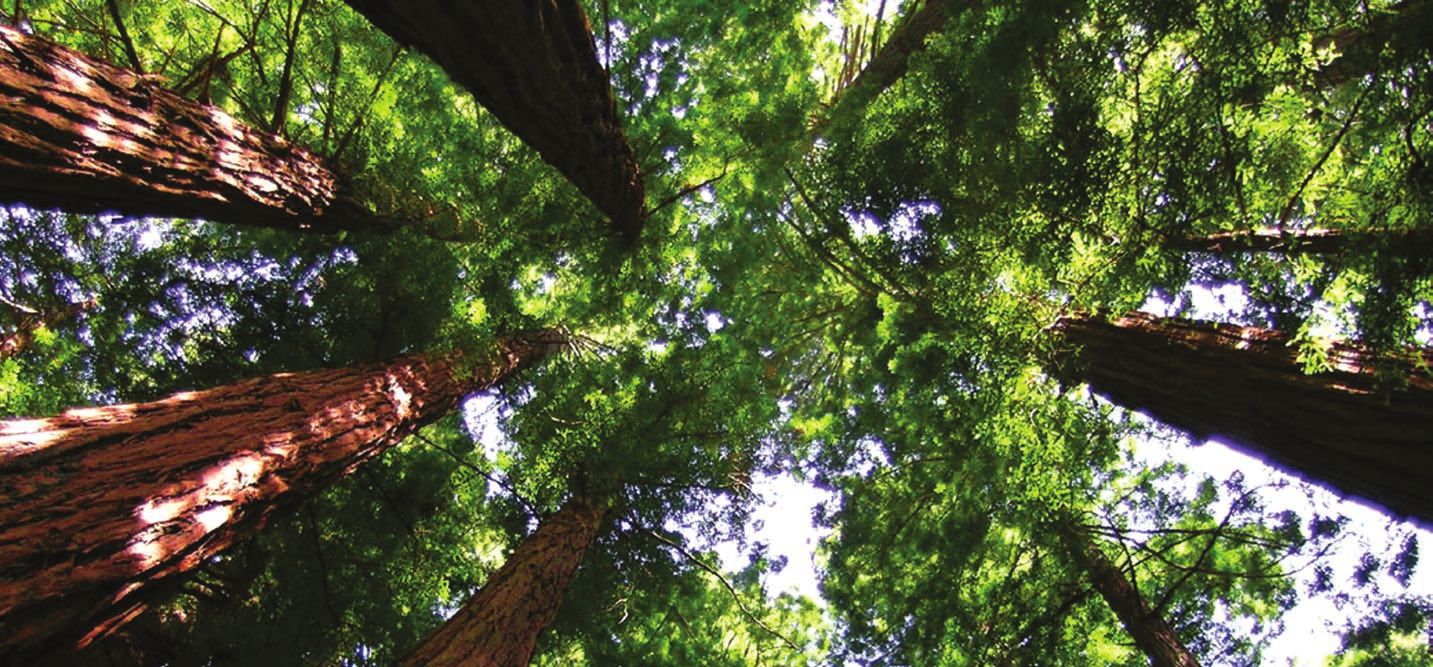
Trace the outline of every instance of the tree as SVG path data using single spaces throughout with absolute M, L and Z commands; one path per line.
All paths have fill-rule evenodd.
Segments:
M 201 392 L 183 393 L 155 403 L 76 410 L 57 417 L 6 423 L 0 450 L 10 503 L 3 518 L 6 591 L 0 596 L 7 639 L 2 648 L 11 655 L 50 650 L 77 642 L 81 647 L 122 625 L 145 607 L 159 587 L 263 526 L 271 514 L 314 494 L 423 425 L 449 412 L 464 395 L 491 386 L 566 343 L 563 334 L 547 331 L 502 340 L 492 357 L 418 356 L 374 366 L 270 376 Z
M 589 544 L 597 536 L 604 510 L 581 498 L 572 498 L 554 515 L 544 520 L 478 592 L 436 632 L 402 660 L 401 665 L 421 666 L 464 665 L 525 667 L 531 660 L 540 634 L 556 617 L 558 606 Z
M 10 203 L 59 208 L 78 213 L 116 212 L 124 215 L 193 218 L 312 232 L 388 227 L 395 224 L 362 204 L 351 180 L 319 157 L 274 135 L 249 128 L 217 109 L 188 101 L 143 76 L 99 62 L 8 26 L 0 26 L 0 39 L 6 47 L 0 55 L 0 121 L 5 129 L 0 157 L 0 196 Z
M 632 243 L 640 234 L 648 216 L 642 173 L 622 129 L 604 69 L 598 61 L 590 25 L 576 0 L 551 0 L 523 7 L 497 1 L 474 4 L 459 11 L 437 2 L 394 2 L 375 0 L 356 0 L 347 3 L 401 43 L 411 45 L 429 56 L 494 115 L 581 190 L 611 222 L 616 231 Z
M 130 648 L 193 642 L 169 661 L 281 663 L 236 642 L 283 622 L 292 662 L 387 662 L 482 579 L 494 552 L 568 497 L 612 500 L 611 530 L 594 538 L 544 650 L 551 661 L 681 661 L 691 646 L 732 645 L 734 655 L 799 664 L 812 646 L 765 636 L 755 621 L 781 615 L 752 608 L 759 568 L 739 575 L 709 616 L 723 632 L 668 637 L 705 594 L 665 596 L 671 583 L 720 570 L 705 559 L 709 542 L 740 535 L 755 475 L 793 470 L 841 494 L 820 516 L 833 530 L 823 590 L 839 620 L 835 660 L 901 664 L 1144 663 L 1123 625 L 1050 525 L 1070 507 L 1099 547 L 1130 552 L 1125 573 L 1177 637 L 1204 662 L 1253 663 L 1293 596 L 1276 559 L 1299 523 L 1249 509 L 1232 532 L 1213 519 L 1211 493 L 1164 504 L 1142 523 L 1127 523 L 1099 503 L 1126 492 L 1119 454 L 1131 449 L 1127 416 L 1053 371 L 1079 371 L 1072 312 L 1142 312 L 1156 298 L 1179 311 L 1213 286 L 1235 290 L 1246 303 L 1206 317 L 1287 332 L 1297 342 L 1329 330 L 1379 356 L 1373 389 L 1406 399 L 1419 379 L 1396 362 L 1426 324 L 1433 263 L 1388 241 L 1429 227 L 1429 42 L 1387 15 L 1422 12 L 1420 3 L 1066 2 L 912 2 L 841 46 L 824 7 L 849 25 L 867 24 L 852 3 L 668 0 L 523 5 L 355 2 L 379 29 L 335 1 L 86 4 L 33 0 L 5 8 L 12 23 L 100 59 L 171 80 L 173 90 L 342 164 L 373 202 L 390 196 L 410 211 L 441 201 L 462 246 L 353 234 L 322 238 L 179 223 L 159 242 L 137 230 L 130 245 L 80 253 L 95 223 L 66 223 L 52 244 L 7 237 L 6 255 L 32 261 L 15 271 L 0 263 L 7 299 L 38 309 L 101 295 L 98 310 L 2 365 L 18 411 L 223 384 L 230 373 L 348 365 L 378 350 L 411 353 L 456 347 L 473 331 L 526 330 L 559 321 L 594 336 L 583 359 L 532 375 L 497 402 L 498 428 L 482 438 L 432 432 L 391 452 L 383 473 L 363 473 L 200 573 L 126 638 Z M 1333 230 L 1352 239 L 1338 252 L 1211 252 L 1188 239 L 1231 239 L 1259 229 Z M 428 485 L 435 456 L 479 483 Z M 350 577 L 383 582 L 371 592 L 325 591 L 326 583 Z M 1288 373 L 1266 395 L 1317 382 L 1319 375 Z M 386 539 L 405 526 L 411 562 Z M 250 283 L 209 278 L 251 272 Z
M 1430 519 L 1433 508 L 1422 481 L 1411 475 L 1433 435 L 1425 429 L 1433 409 L 1426 351 L 1410 350 L 1406 359 L 1383 360 L 1366 348 L 1351 343 L 1298 348 L 1286 333 L 1261 329 L 1154 316 L 1137 312 L 1111 319 L 1090 315 L 1065 316 L 1056 326 L 1066 344 L 1080 351 L 1056 363 L 1055 374 L 1089 384 L 1093 390 L 1128 408 L 1146 411 L 1158 420 L 1190 432 L 1199 440 L 1219 436 L 1281 465 L 1341 490 L 1379 503 L 1398 514 Z M 1384 363 L 1396 364 L 1393 379 L 1380 384 L 1377 372 Z
M 1073 560 L 1084 570 L 1090 583 L 1115 613 L 1136 644 L 1155 667 L 1197 667 L 1200 663 L 1181 642 L 1173 630 L 1157 610 L 1152 609 L 1141 592 L 1110 559 L 1095 541 L 1075 527 L 1066 526 L 1061 529 L 1061 538 Z

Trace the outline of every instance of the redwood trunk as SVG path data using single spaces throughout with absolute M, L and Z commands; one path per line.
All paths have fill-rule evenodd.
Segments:
M 0 201 L 81 213 L 112 212 L 129 216 L 176 217 L 313 232 L 377 228 L 391 222 L 373 214 L 353 198 L 347 181 L 316 156 L 276 136 L 246 127 L 217 108 L 190 101 L 137 74 L 103 63 L 0 24 Z
M 400 663 L 404 667 L 527 667 L 534 652 L 539 635 L 554 619 L 563 596 L 579 565 L 584 552 L 597 533 L 603 511 L 580 498 L 575 498 L 540 526 L 474 596 L 451 618 Z
M 156 402 L 74 410 L 52 418 L 0 422 L 0 578 L 0 665 L 34 654 L 86 645 L 143 611 L 163 585 L 208 560 L 238 539 L 258 531 L 275 512 L 303 501 L 426 424 L 448 414 L 464 395 L 489 387 L 562 345 L 562 335 L 546 331 L 506 339 L 493 356 L 480 361 L 454 355 L 409 356 L 386 364 L 268 376 L 200 392 L 181 393 Z
M 1092 390 L 1126 407 L 1145 412 L 1160 421 L 1191 433 L 1197 439 L 1215 437 L 1256 453 L 1272 463 L 1379 504 L 1396 513 L 1433 522 L 1433 488 L 1425 473 L 1433 467 L 1433 381 L 1426 370 L 1433 361 L 1433 354 L 1420 350 L 1399 361 L 1407 375 L 1405 388 L 1381 389 L 1370 369 L 1375 360 L 1371 352 L 1353 344 L 1336 344 L 1327 354 L 1332 370 L 1306 375 L 1288 336 L 1276 331 L 1156 316 L 1138 312 L 1113 320 L 1083 315 L 1065 317 L 1056 325 L 1072 348 L 1060 361 L 1056 374 L 1068 380 L 1088 383 Z
M 577 0 L 477 0 L 461 3 L 432 0 L 345 0 L 351 6 L 400 43 L 412 46 L 432 58 L 454 81 L 465 88 L 504 125 L 566 177 L 609 218 L 617 231 L 630 240 L 638 237 L 648 217 L 644 186 L 636 160 L 619 122 L 606 71 L 599 62 L 589 23 Z
M 1199 662 L 1180 641 L 1163 617 L 1149 606 L 1143 595 L 1087 534 L 1074 527 L 1065 527 L 1062 531 L 1062 538 L 1066 548 L 1080 568 L 1084 570 L 1088 580 L 1120 620 L 1138 648 L 1145 654 L 1154 667 L 1199 667 Z

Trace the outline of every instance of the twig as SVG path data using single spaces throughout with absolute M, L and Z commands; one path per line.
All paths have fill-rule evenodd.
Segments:
M 1296 191 L 1290 198 L 1281 212 L 1278 221 L 1277 227 L 1281 232 L 1291 216 L 1293 208 L 1307 187 L 1336 149 L 1348 132 L 1357 117 L 1363 103 L 1373 88 L 1371 84 L 1364 89 L 1354 104 L 1343 124 L 1329 145 L 1308 173 Z
M 801 647 L 793 641 L 774 629 L 758 618 L 747 608 L 734 586 L 717 570 L 698 558 L 680 545 L 649 528 L 640 528 L 644 533 L 674 549 L 687 559 L 705 571 L 717 578 L 730 594 L 740 610 L 749 620 L 768 633 L 782 641 L 795 651 L 800 651 Z

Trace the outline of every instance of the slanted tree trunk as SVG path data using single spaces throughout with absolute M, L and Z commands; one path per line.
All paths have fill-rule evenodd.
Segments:
M 378 214 L 360 204 L 347 179 L 316 156 L 271 134 L 248 128 L 215 107 L 199 104 L 163 89 L 158 83 L 0 24 L 0 202 L 81 213 L 111 212 L 129 216 L 179 217 L 311 232 L 330 232 L 347 229 L 386 229 L 401 221 Z
M 1433 228 L 1418 228 L 1402 230 L 1363 230 L 1258 228 L 1177 239 L 1170 244 L 1173 248 L 1186 251 L 1219 253 L 1246 252 L 1262 252 L 1284 254 L 1340 254 L 1352 248 L 1367 247 L 1377 244 L 1382 251 L 1407 256 L 1421 256 L 1433 254 Z
M 157 402 L 74 410 L 52 418 L 0 422 L 0 567 L 0 665 L 23 660 L 23 656 L 87 645 L 143 611 L 160 587 L 211 558 L 238 539 L 258 531 L 275 512 L 305 500 L 424 425 L 449 413 L 465 395 L 491 386 L 566 343 L 563 335 L 552 330 L 505 338 L 491 355 L 419 355 L 383 364 L 262 377 L 199 392 L 180 393 Z
M 1326 352 L 1329 370 L 1307 375 L 1289 336 L 1278 331 L 1157 316 L 1136 312 L 1114 319 L 1085 314 L 1065 317 L 1055 326 L 1068 346 L 1051 371 L 1065 380 L 1088 383 L 1093 391 L 1201 439 L 1215 437 L 1264 457 L 1268 462 L 1377 503 L 1396 513 L 1433 521 L 1433 488 L 1425 473 L 1433 466 L 1433 380 L 1427 371 L 1433 355 L 1424 350 L 1408 351 L 1407 358 L 1396 361 L 1405 370 L 1406 387 L 1384 389 L 1372 372 L 1374 353 L 1354 344 L 1335 344 Z
M 566 177 L 609 218 L 617 231 L 631 241 L 639 236 L 648 216 L 644 185 L 637 162 L 619 121 L 606 72 L 599 62 L 590 26 L 578 0 L 476 0 L 460 3 L 431 0 L 345 0 L 391 37 L 428 55 L 505 126 Z
M 836 97 L 823 125 L 827 127 L 842 127 L 852 121 L 852 117 L 860 114 L 874 99 L 901 79 L 908 71 L 910 57 L 924 49 L 926 40 L 942 28 L 950 14 L 947 0 L 925 0 L 921 7 L 901 22 L 857 76 Z
M 534 652 L 539 635 L 554 619 L 563 596 L 579 565 L 584 552 L 596 536 L 603 510 L 582 498 L 573 498 L 557 513 L 543 522 L 490 578 L 486 585 L 466 602 L 460 610 L 400 663 L 404 667 L 527 667 Z
M 1089 535 L 1075 526 L 1067 525 L 1061 528 L 1062 541 L 1073 560 L 1084 571 L 1089 582 L 1120 620 L 1140 651 L 1144 653 L 1154 667 L 1198 667 L 1199 663 L 1178 638 L 1170 626 L 1158 611 L 1151 608 L 1139 590 Z

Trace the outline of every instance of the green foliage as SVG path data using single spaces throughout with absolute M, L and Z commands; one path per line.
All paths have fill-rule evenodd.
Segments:
M 498 429 L 477 444 L 451 420 L 400 447 L 197 574 L 179 596 L 105 647 L 115 664 L 388 664 L 474 589 L 535 519 L 578 492 L 614 506 L 543 652 L 545 664 L 1144 664 L 1057 536 L 1072 525 L 1103 545 L 1197 654 L 1215 664 L 1253 664 L 1297 593 L 1285 576 L 1294 557 L 1314 561 L 1338 520 L 1270 514 L 1239 478 L 1182 487 L 1184 473 L 1122 457 L 1142 429 L 1122 413 L 1048 377 L 1053 321 L 1074 309 L 1137 309 L 1154 294 L 1187 310 L 1195 292 L 1230 286 L 1246 299 L 1228 318 L 1297 332 L 1306 364 L 1317 369 L 1324 340 L 1357 336 L 1393 356 L 1426 334 L 1432 267 L 1397 234 L 1429 227 L 1431 68 L 1428 3 L 1108 0 L 954 3 L 945 25 L 909 55 L 909 72 L 893 87 L 828 117 L 846 56 L 858 68 L 919 2 L 871 27 L 867 52 L 844 51 L 820 14 L 865 23 L 854 3 L 641 0 L 588 3 L 594 36 L 652 201 L 649 227 L 634 248 L 614 244 L 593 207 L 434 67 L 334 0 L 154 3 L 36 0 L 4 8 L 29 29 L 112 62 L 140 68 L 175 91 L 293 140 L 351 179 L 355 198 L 387 220 L 381 228 L 325 238 L 180 221 L 108 220 L 9 210 L 0 237 L 0 322 L 8 335 L 29 315 L 93 302 L 74 318 L 38 328 L 28 349 L 0 361 L 0 411 L 48 415 L 70 405 L 143 400 L 263 373 L 339 366 L 434 349 L 481 350 L 499 335 L 551 325 L 574 332 L 576 352 L 528 372 L 493 399 Z M 741 536 L 752 505 L 752 476 L 796 473 L 838 494 L 823 512 L 826 608 L 791 596 L 767 600 L 759 578 L 776 565 L 755 548 L 751 567 L 719 583 L 707 546 Z M 1414 604 L 1351 636 L 1340 665 L 1419 657 Z M 1278 228 L 1290 242 L 1272 253 L 1211 249 L 1211 234 Z M 1298 235 L 1312 228 L 1364 233 L 1338 252 L 1304 253 Z M 1364 569 L 1412 572 L 1410 551 Z

